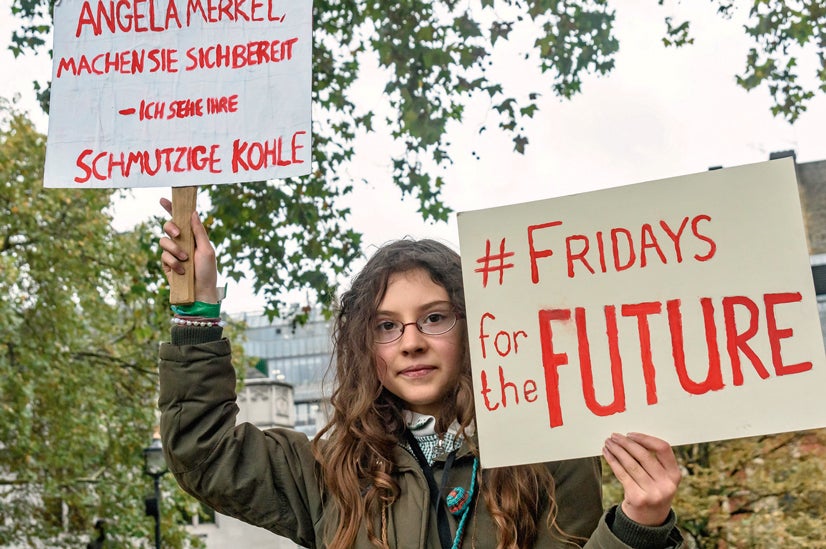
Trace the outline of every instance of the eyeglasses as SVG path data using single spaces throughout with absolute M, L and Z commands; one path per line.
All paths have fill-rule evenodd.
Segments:
M 407 325 L 415 325 L 422 334 L 429 335 L 441 335 L 453 329 L 461 315 L 452 311 L 446 311 L 444 312 L 430 312 L 419 318 L 416 322 L 402 323 L 398 321 L 388 320 L 383 320 L 377 323 L 374 328 L 374 342 L 381 344 L 385 344 L 394 342 L 401 338 Z

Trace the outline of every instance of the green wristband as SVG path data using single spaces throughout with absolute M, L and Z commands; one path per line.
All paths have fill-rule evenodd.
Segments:
M 171 309 L 177 316 L 194 316 L 206 318 L 219 318 L 221 306 L 220 303 L 206 303 L 197 301 L 188 305 L 172 305 Z

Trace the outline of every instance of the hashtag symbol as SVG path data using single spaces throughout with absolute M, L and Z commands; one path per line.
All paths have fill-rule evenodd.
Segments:
M 476 262 L 483 265 L 479 268 L 475 269 L 475 272 L 482 273 L 482 279 L 483 287 L 487 286 L 489 274 L 498 271 L 499 275 L 499 285 L 503 285 L 503 278 L 504 270 L 510 268 L 514 267 L 514 263 L 505 263 L 505 259 L 514 255 L 514 252 L 505 252 L 505 238 L 502 238 L 499 247 L 499 254 L 491 254 L 491 243 L 489 239 L 486 240 L 486 246 L 485 255 L 477 259 Z M 491 264 L 498 261 L 498 265 Z

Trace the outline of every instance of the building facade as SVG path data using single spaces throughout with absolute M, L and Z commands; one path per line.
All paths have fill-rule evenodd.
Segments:
M 294 428 L 312 437 L 327 420 L 327 407 L 323 388 L 325 375 L 331 362 L 333 350 L 331 335 L 332 322 L 324 317 L 318 309 L 312 309 L 307 322 L 302 325 L 281 319 L 270 320 L 263 314 L 243 314 L 233 318 L 246 324 L 244 350 L 245 354 L 259 358 L 256 368 L 267 378 L 288 383 L 292 386 L 294 399 Z
M 826 160 L 796 164 L 799 191 L 812 268 L 812 272 L 823 334 L 826 342 Z

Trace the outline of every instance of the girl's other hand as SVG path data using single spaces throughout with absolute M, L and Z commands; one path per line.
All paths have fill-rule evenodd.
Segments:
M 191 262 L 185 263 L 189 259 L 187 254 L 177 243 L 174 239 L 180 235 L 180 228 L 171 220 L 167 221 L 162 228 L 168 236 L 160 238 L 160 245 L 162 249 L 161 260 L 164 271 L 169 279 L 172 271 L 180 275 L 184 274 L 187 267 L 194 265 L 195 271 L 195 300 L 207 303 L 218 303 L 217 276 L 217 265 L 215 251 L 210 241 L 206 229 L 196 211 L 192 213 L 191 224 L 194 240 L 194 257 Z M 165 198 L 160 198 L 160 204 L 171 216 L 172 210 L 172 202 Z
M 624 497 L 621 510 L 632 520 L 646 526 L 661 526 L 667 519 L 682 475 L 672 448 L 667 442 L 652 436 L 638 433 L 631 433 L 627 435 L 613 434 L 606 441 L 603 450 L 604 457 L 624 489 Z

